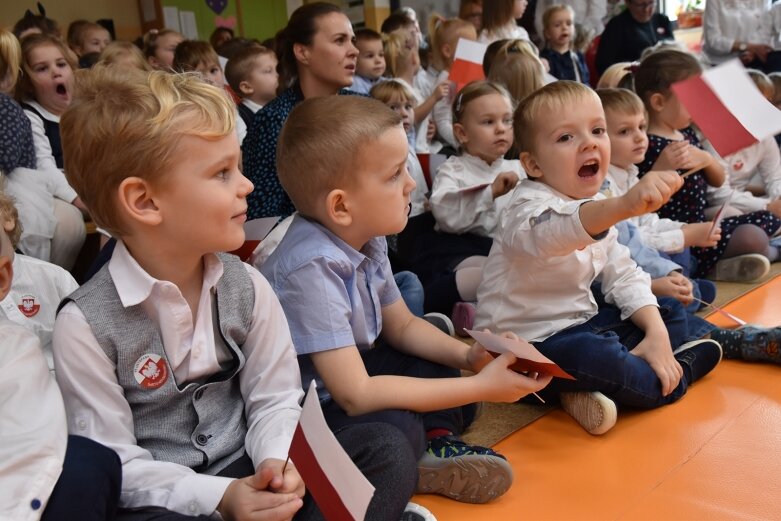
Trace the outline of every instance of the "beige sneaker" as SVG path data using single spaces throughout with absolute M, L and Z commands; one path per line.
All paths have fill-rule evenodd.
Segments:
M 560 400 L 563 410 L 571 416 L 590 434 L 599 435 L 606 433 L 615 425 L 617 418 L 617 409 L 615 403 L 603 394 L 599 392 L 567 392 L 560 394 Z
M 735 282 L 753 282 L 765 276 L 770 270 L 770 262 L 766 256 L 759 254 L 745 254 L 734 257 L 717 261 L 714 272 L 714 279 L 718 281 Z

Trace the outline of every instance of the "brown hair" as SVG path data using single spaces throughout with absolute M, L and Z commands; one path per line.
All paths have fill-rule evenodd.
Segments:
M 640 114 L 645 114 L 645 107 L 642 101 L 633 91 L 622 88 L 604 88 L 595 90 L 600 99 L 604 110 L 607 111 L 609 110 L 629 115 Z
M 534 138 L 537 133 L 535 124 L 543 117 L 548 119 L 554 117 L 553 112 L 559 109 L 565 104 L 572 104 L 590 96 L 599 99 L 595 92 L 589 87 L 581 83 L 567 80 L 561 80 L 546 85 L 523 99 L 515 110 L 513 128 L 515 144 L 519 152 L 533 152 Z
M 774 99 L 778 99 L 781 95 L 781 72 L 773 72 L 767 75 L 769 79 L 770 79 L 774 86 Z
M 14 35 L 18 38 L 26 31 L 30 29 L 38 29 L 41 33 L 54 36 L 59 38 L 61 35 L 60 29 L 56 21 L 47 17 L 45 11 L 38 2 L 39 15 L 33 14 L 29 9 L 25 12 L 24 16 L 15 23 L 12 30 Z
M 75 52 L 78 48 L 80 52 L 84 44 L 84 41 L 88 33 L 95 30 L 104 31 L 110 35 L 110 32 L 104 27 L 96 23 L 90 22 L 86 22 L 84 23 L 80 23 L 74 31 L 72 35 L 70 33 L 70 29 L 68 36 L 68 43 Z M 71 35 L 73 39 L 73 42 L 71 42 Z
M 69 24 L 67 31 L 66 41 L 70 48 L 75 50 L 76 47 L 80 46 L 81 42 L 81 32 L 84 27 L 93 23 L 86 20 L 80 19 L 74 21 Z
M 279 136 L 276 155 L 279 180 L 300 213 L 311 216 L 321 198 L 331 190 L 355 181 L 353 161 L 361 147 L 378 141 L 387 130 L 401 126 L 401 116 L 376 99 L 357 96 L 327 96 L 307 99 L 297 105 L 291 112 Z M 340 114 L 334 119 L 333 114 Z
M 510 106 L 514 108 L 513 100 L 509 92 L 502 85 L 488 81 L 473 81 L 462 88 L 458 93 L 453 103 L 453 115 L 452 120 L 454 124 L 461 122 L 467 106 L 473 101 L 487 95 L 495 94 L 499 94 L 507 98 Z
M 365 28 L 359 28 L 354 31 L 356 43 L 363 41 L 375 41 L 382 40 L 383 38 L 382 34 L 372 29 L 363 27 Z
M 500 27 L 507 25 L 510 20 L 513 20 L 514 4 L 514 0 L 489 0 L 483 3 L 482 20 L 482 30 L 489 33 Z
M 213 140 L 219 139 L 235 131 L 235 106 L 222 90 L 201 81 L 196 74 L 172 74 L 162 71 L 145 73 L 135 69 L 97 68 L 90 71 L 79 71 L 76 75 L 77 86 L 73 100 L 61 118 L 60 129 L 64 154 L 64 163 L 67 179 L 88 207 L 95 222 L 113 234 L 120 236 L 127 231 L 116 208 L 117 189 L 123 180 L 132 176 L 157 181 L 177 160 L 177 146 L 181 137 L 188 135 Z
M 434 66 L 441 70 L 449 68 L 448 58 L 443 55 L 442 51 L 443 45 L 450 45 L 455 53 L 455 47 L 459 38 L 466 34 L 474 39 L 478 38 L 475 28 L 471 23 L 459 18 L 453 18 L 447 19 L 435 14 L 430 18 L 428 26 L 431 44 L 430 50 L 431 54 L 431 59 Z
M 236 51 L 228 61 L 225 68 L 225 77 L 232 90 L 239 96 L 243 97 L 240 87 L 240 83 L 249 77 L 255 65 L 256 61 L 260 56 L 267 55 L 275 56 L 273 50 L 267 48 L 256 44 Z
M 35 99 L 35 91 L 31 80 L 32 72 L 29 65 L 29 61 L 30 55 L 34 49 L 41 46 L 50 45 L 58 48 L 71 69 L 75 71 L 78 67 L 73 58 L 73 54 L 59 38 L 48 34 L 33 34 L 23 38 L 21 43 L 22 55 L 22 69 L 23 73 L 20 77 L 16 87 L 15 94 L 16 99 L 21 102 L 31 99 Z
M 415 94 L 406 84 L 391 78 L 391 80 L 383 81 L 376 84 L 371 88 L 370 93 L 371 97 L 380 101 L 385 104 L 395 97 L 405 98 L 410 103 L 415 104 L 416 98 Z
M 161 30 L 153 29 L 146 33 L 143 38 L 143 53 L 146 58 L 156 55 L 158 45 L 161 37 L 171 34 L 182 36 L 184 38 L 182 34 L 175 30 L 166 28 Z
M 3 189 L 3 183 L 0 181 L 0 233 L 7 233 L 12 246 L 16 248 L 21 237 L 22 229 L 22 225 L 19 220 L 18 213 L 15 203 L 12 197 L 5 193 Z M 12 230 L 7 232 L 4 229 L 4 221 L 13 220 L 15 224 Z
M 132 43 L 125 41 L 113 41 L 101 52 L 98 64 L 100 66 L 109 66 L 114 65 L 124 56 L 128 55 L 132 57 L 134 66 L 140 70 L 148 72 L 152 70 L 152 68 L 144 57 L 140 49 Z
M 219 59 L 216 52 L 208 42 L 199 40 L 186 40 L 177 45 L 174 55 L 173 66 L 174 70 L 181 72 L 187 72 L 196 70 L 199 64 L 219 64 Z
M 544 85 L 543 67 L 541 62 L 532 48 L 532 44 L 522 40 L 505 40 L 504 44 L 500 47 L 493 59 L 487 77 L 491 81 L 503 85 L 507 90 L 516 104 L 521 100 Z
M 634 73 L 634 81 L 635 91 L 648 107 L 651 96 L 657 92 L 667 97 L 670 93 L 670 88 L 672 84 L 700 74 L 702 70 L 701 64 L 693 55 L 679 50 L 669 49 L 663 49 L 650 54 L 642 60 Z
M 277 91 L 281 92 L 290 87 L 298 78 L 298 62 L 294 53 L 294 44 L 309 46 L 313 43 L 314 37 L 319 30 L 318 19 L 332 13 L 342 13 L 341 9 L 336 5 L 324 2 L 315 2 L 308 4 L 302 5 L 293 12 L 289 19 L 286 27 L 279 31 L 275 37 L 275 49 L 278 59 L 279 86 Z

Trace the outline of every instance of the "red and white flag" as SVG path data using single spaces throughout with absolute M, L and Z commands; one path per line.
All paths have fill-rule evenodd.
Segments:
M 485 79 L 485 75 L 482 67 L 484 55 L 487 49 L 487 45 L 474 41 L 463 39 L 459 39 L 454 56 L 454 61 L 451 67 L 449 75 L 449 80 L 455 83 L 455 94 L 459 91 L 468 83 Z
M 266 217 L 248 221 L 244 223 L 245 240 L 244 244 L 236 250 L 229 252 L 239 257 L 242 261 L 247 262 L 250 258 L 255 250 L 279 221 L 280 217 Z
M 313 379 L 305 398 L 299 422 L 295 431 L 289 452 L 290 457 L 325 519 L 329 521 L 338 521 L 363 520 L 375 489 L 356 466 L 341 446 L 326 423 L 320 405 L 316 386 Z
M 444 154 L 430 153 L 418 153 L 417 155 L 427 186 L 427 192 L 431 190 L 433 186 L 433 181 L 436 175 L 438 167 L 448 159 Z
M 764 139 L 781 132 L 781 112 L 763 96 L 748 75 L 739 60 L 735 59 L 708 70 L 702 74 L 674 84 L 671 88 L 689 112 L 694 121 L 716 150 L 722 157 L 730 155 Z

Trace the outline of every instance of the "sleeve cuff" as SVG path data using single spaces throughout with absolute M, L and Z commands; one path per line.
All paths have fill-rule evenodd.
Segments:
M 227 488 L 234 479 L 230 478 L 200 474 L 193 474 L 180 479 L 172 491 L 170 504 L 167 508 L 176 512 L 192 516 L 204 515 L 211 516 L 216 510 Z

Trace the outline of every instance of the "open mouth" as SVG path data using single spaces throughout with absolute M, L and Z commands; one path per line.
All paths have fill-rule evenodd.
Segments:
M 589 160 L 582 165 L 578 171 L 578 176 L 581 178 L 589 178 L 594 176 L 598 173 L 599 169 L 599 162 L 596 160 Z
M 55 88 L 57 94 L 65 96 L 66 94 L 67 96 L 67 89 L 65 85 L 63 84 L 57 84 Z

